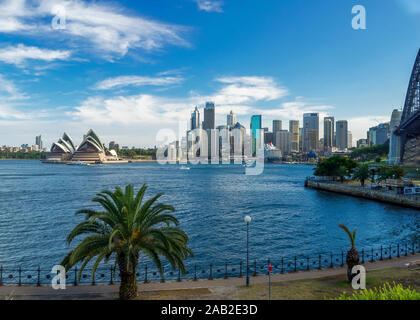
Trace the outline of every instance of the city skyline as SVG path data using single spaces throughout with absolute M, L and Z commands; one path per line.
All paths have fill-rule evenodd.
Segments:
M 125 145 L 153 147 L 157 131 L 162 128 L 176 129 L 179 122 L 188 123 L 190 110 L 206 101 L 213 101 L 219 106 L 216 111 L 216 125 L 225 124 L 226 115 L 233 109 L 240 123 L 246 123 L 253 114 L 263 114 L 263 127 L 267 127 L 274 120 L 301 120 L 304 113 L 320 113 L 320 119 L 332 114 L 337 119 L 347 119 L 353 135 L 353 142 L 365 137 L 369 128 L 383 122 L 389 122 L 392 111 L 403 106 L 413 59 L 417 51 L 420 37 L 415 31 L 419 25 L 419 11 L 412 1 L 360 1 L 368 12 L 367 31 L 351 29 L 352 5 L 330 0 L 315 4 L 308 1 L 300 8 L 298 4 L 266 0 L 265 7 L 271 10 L 259 10 L 258 4 L 231 2 L 208 2 L 216 5 L 204 8 L 189 0 L 158 0 L 158 4 L 122 2 L 118 5 L 110 2 L 95 3 L 88 1 L 54 2 L 66 8 L 66 27 L 55 30 L 50 23 L 57 14 L 57 8 L 47 1 L 40 1 L 43 6 L 30 5 L 28 1 L 0 1 L 0 18 L 5 13 L 8 18 L 0 30 L 0 144 L 19 145 L 32 141 L 34 135 L 41 134 L 47 147 L 60 137 L 62 127 L 80 137 L 87 128 L 95 127 L 106 141 L 116 140 Z M 86 27 L 88 37 L 78 35 L 74 26 Z M 101 27 L 109 28 L 116 36 L 106 38 Z M 119 28 L 113 24 L 126 20 L 128 28 Z M 153 31 L 145 34 L 140 26 L 149 26 Z M 251 14 L 255 23 L 248 25 L 246 17 Z M 103 16 L 103 22 L 93 21 L 92 16 Z M 83 12 L 87 21 L 77 17 Z M 241 37 L 237 25 L 247 37 Z M 391 29 L 388 21 L 395 21 Z

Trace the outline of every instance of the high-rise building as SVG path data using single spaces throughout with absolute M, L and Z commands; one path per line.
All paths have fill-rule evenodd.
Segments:
M 272 127 L 273 133 L 274 133 L 278 131 L 282 130 L 282 121 L 280 120 L 273 120 L 273 129 Z
M 324 151 L 331 150 L 334 146 L 335 126 L 335 121 L 334 117 L 325 117 L 324 120 L 324 135 L 323 139 Z
M 204 116 L 203 129 L 206 130 L 211 130 L 215 129 L 215 104 L 212 102 L 206 102 L 206 105 L 204 109 Z
M 369 146 L 379 145 L 384 144 L 386 143 L 390 136 L 390 124 L 388 123 L 382 123 L 377 126 L 373 127 L 370 128 L 368 132 L 368 137 Z
M 391 117 L 390 126 L 390 142 L 388 162 L 389 164 L 396 165 L 400 164 L 401 148 L 401 143 L 400 136 L 396 135 L 395 132 L 398 127 L 400 124 L 402 115 L 402 111 L 395 109 L 392 113 Z
M 38 150 L 42 150 L 43 149 L 43 145 L 42 136 L 40 135 L 38 136 L 36 136 L 35 141 L 35 145 L 38 146 Z
M 289 132 L 291 135 L 291 151 L 294 152 L 298 152 L 300 151 L 299 146 L 300 142 L 299 127 L 299 121 L 297 120 L 290 120 L 289 123 Z
M 291 140 L 292 134 L 287 130 L 280 130 L 275 133 L 276 137 L 275 142 L 276 140 L 276 145 L 275 145 L 282 153 L 282 155 L 286 155 L 290 154 L 291 150 Z
M 190 125 L 192 131 L 193 130 L 200 128 L 201 125 L 200 120 L 200 113 L 197 106 L 196 106 L 194 111 L 191 114 L 191 121 Z
M 230 114 L 227 115 L 227 125 L 230 127 L 234 127 L 236 124 L 236 115 L 232 112 L 234 111 L 230 111 Z
M 347 144 L 347 148 L 349 149 L 353 147 L 353 141 L 352 141 L 353 139 L 351 131 L 348 131 L 348 133 L 347 138 L 348 136 L 347 142 L 348 140 Z
M 357 141 L 357 148 L 367 147 L 368 145 L 368 140 L 366 139 L 360 139 L 358 140 Z
M 265 133 L 264 131 L 264 144 L 270 144 L 270 143 L 274 144 L 274 136 L 273 132 L 266 131 Z
M 336 147 L 341 150 L 344 150 L 348 148 L 348 122 L 345 120 L 341 120 L 336 122 Z
M 303 116 L 303 152 L 308 153 L 312 151 L 315 152 L 320 148 L 318 147 L 319 141 L 319 113 L 305 113 Z
M 251 128 L 252 148 L 252 156 L 256 156 L 257 149 L 261 148 L 263 141 L 261 141 L 263 137 L 262 134 L 262 116 L 260 115 L 254 115 L 251 117 L 250 130 Z

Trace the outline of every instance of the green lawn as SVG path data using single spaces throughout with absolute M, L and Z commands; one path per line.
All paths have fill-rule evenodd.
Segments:
M 272 287 L 271 296 L 273 300 L 319 300 L 337 298 L 344 292 L 352 294 L 354 291 L 346 281 L 346 277 L 343 273 L 343 275 L 314 279 L 289 281 L 272 283 Z M 367 289 L 381 286 L 386 282 L 393 282 L 400 283 L 405 287 L 410 287 L 420 292 L 420 270 L 415 270 L 411 271 L 404 268 L 391 268 L 367 272 L 367 279 L 366 283 Z M 261 300 L 268 299 L 268 284 L 258 284 L 249 288 L 241 287 L 238 293 L 238 298 L 241 299 Z

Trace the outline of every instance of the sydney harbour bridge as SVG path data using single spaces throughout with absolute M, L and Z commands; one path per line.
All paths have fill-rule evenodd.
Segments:
M 420 167 L 420 50 L 419 50 L 411 76 L 400 124 L 395 133 L 400 139 L 400 144 L 401 148 L 400 155 L 400 161 L 404 166 L 413 167 Z

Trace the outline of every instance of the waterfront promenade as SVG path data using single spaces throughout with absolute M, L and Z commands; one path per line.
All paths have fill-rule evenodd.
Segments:
M 355 185 L 344 184 L 337 182 L 323 181 L 306 179 L 305 186 L 309 188 L 342 194 L 372 200 L 383 202 L 416 209 L 420 209 L 420 195 L 402 195 L 398 194 L 394 191 L 384 190 L 375 190 L 371 189 L 369 185 L 363 187 Z
M 246 290 L 244 287 L 246 277 L 240 278 L 207 280 L 158 283 L 158 282 L 146 283 L 139 283 L 140 298 L 149 299 L 169 299 L 216 300 L 220 299 L 231 300 L 239 300 Z M 80 300 L 96 300 L 101 299 L 111 300 L 118 299 L 118 285 L 80 285 L 76 287 L 69 285 L 66 290 L 54 290 L 49 286 L 36 287 L 30 286 L 4 286 L 0 287 L 0 299 L 4 299 L 8 298 L 16 300 L 67 300 L 71 299 Z M 297 280 L 304 280 L 345 275 L 346 271 L 346 266 L 318 270 L 272 275 L 271 280 L 274 288 L 279 283 Z M 369 276 L 369 271 L 382 270 L 392 268 L 398 268 L 407 269 L 409 264 L 420 263 L 420 253 L 418 254 L 401 257 L 397 259 L 378 261 L 372 263 L 368 262 L 364 264 Z M 260 275 L 262 276 L 251 277 L 251 286 L 258 286 L 268 284 L 268 275 Z M 412 277 L 417 277 L 414 273 Z

